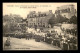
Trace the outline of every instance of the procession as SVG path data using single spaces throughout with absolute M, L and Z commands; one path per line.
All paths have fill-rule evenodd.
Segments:
M 69 35 L 66 36 L 66 34 L 63 35 L 56 33 L 56 31 L 53 32 L 52 34 L 51 33 L 41 33 L 38 31 L 39 33 L 33 33 L 33 31 L 30 33 L 30 31 L 25 34 L 21 35 L 20 34 L 8 34 L 5 36 L 8 37 L 8 39 L 10 41 L 10 35 L 11 37 L 14 37 L 19 39 L 25 38 L 26 40 L 31 40 L 31 39 L 34 39 L 36 42 L 46 42 L 47 44 L 50 44 L 54 46 L 61 48 L 62 50 L 76 50 L 77 49 L 77 41 L 76 42 L 77 38 L 75 36 L 69 37 Z M 11 36 L 12 35 L 12 36 Z M 16 36 L 17 35 L 17 36 Z

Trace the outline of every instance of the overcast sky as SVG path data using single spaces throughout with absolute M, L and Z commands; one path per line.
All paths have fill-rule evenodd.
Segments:
M 53 11 L 53 14 L 55 12 L 56 8 L 62 6 L 63 5 L 67 5 L 71 4 L 75 5 L 75 9 L 77 9 L 77 3 L 3 3 L 3 15 L 7 15 L 6 14 L 10 15 L 10 13 L 13 14 L 17 14 L 24 18 L 26 18 L 28 13 L 31 11 L 34 11 L 39 12 L 37 11 L 45 12 L 51 10 Z M 35 7 L 37 8 L 32 8 Z

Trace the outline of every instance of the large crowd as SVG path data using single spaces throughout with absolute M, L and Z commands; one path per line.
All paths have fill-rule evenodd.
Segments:
M 78 43 L 77 36 L 74 36 L 70 37 L 70 35 L 64 34 L 65 35 L 59 34 L 58 35 L 58 31 L 57 33 L 55 30 L 53 34 L 49 33 L 45 34 L 44 36 L 40 34 L 39 35 L 34 33 L 30 33 L 20 34 L 7 34 L 4 36 L 8 37 L 9 36 L 21 39 L 22 38 L 26 38 L 26 40 L 35 39 L 36 42 L 41 42 L 41 41 L 45 42 L 49 44 L 53 44 L 51 45 L 61 48 L 63 50 L 77 50 L 78 49 L 78 45 L 77 41 Z
M 48 34 L 46 34 L 45 37 L 43 37 L 40 35 L 35 35 L 33 36 L 35 40 L 35 41 L 40 42 L 41 41 L 45 42 L 49 44 L 53 44 L 51 45 L 59 47 L 63 50 L 74 50 L 78 49 L 77 46 L 77 37 L 73 36 L 74 37 L 71 37 L 64 35 L 52 34 L 54 35 Z

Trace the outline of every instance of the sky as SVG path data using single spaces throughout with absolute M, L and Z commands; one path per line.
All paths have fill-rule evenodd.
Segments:
M 24 20 L 27 16 L 27 14 L 31 11 L 41 12 L 39 11 L 44 12 L 51 10 L 52 10 L 53 14 L 57 8 L 58 7 L 65 5 L 73 4 L 74 5 L 76 10 L 77 10 L 77 3 L 72 3 L 68 2 L 70 3 L 3 3 L 3 15 L 7 15 L 14 14 L 21 15 L 19 16 L 23 17 Z

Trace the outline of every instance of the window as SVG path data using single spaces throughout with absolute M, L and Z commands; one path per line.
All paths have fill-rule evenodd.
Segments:
M 30 24 L 31 26 L 31 23 Z
M 39 23 L 38 24 L 39 26 Z
M 46 14 L 43 15 L 46 16 Z
M 41 17 L 43 17 L 43 14 L 41 14 Z
M 45 27 L 45 23 L 43 23 L 43 27 Z
M 30 20 L 33 21 L 33 19 Z
M 36 17 L 36 15 L 33 16 Z
M 35 23 L 34 24 L 35 26 Z

